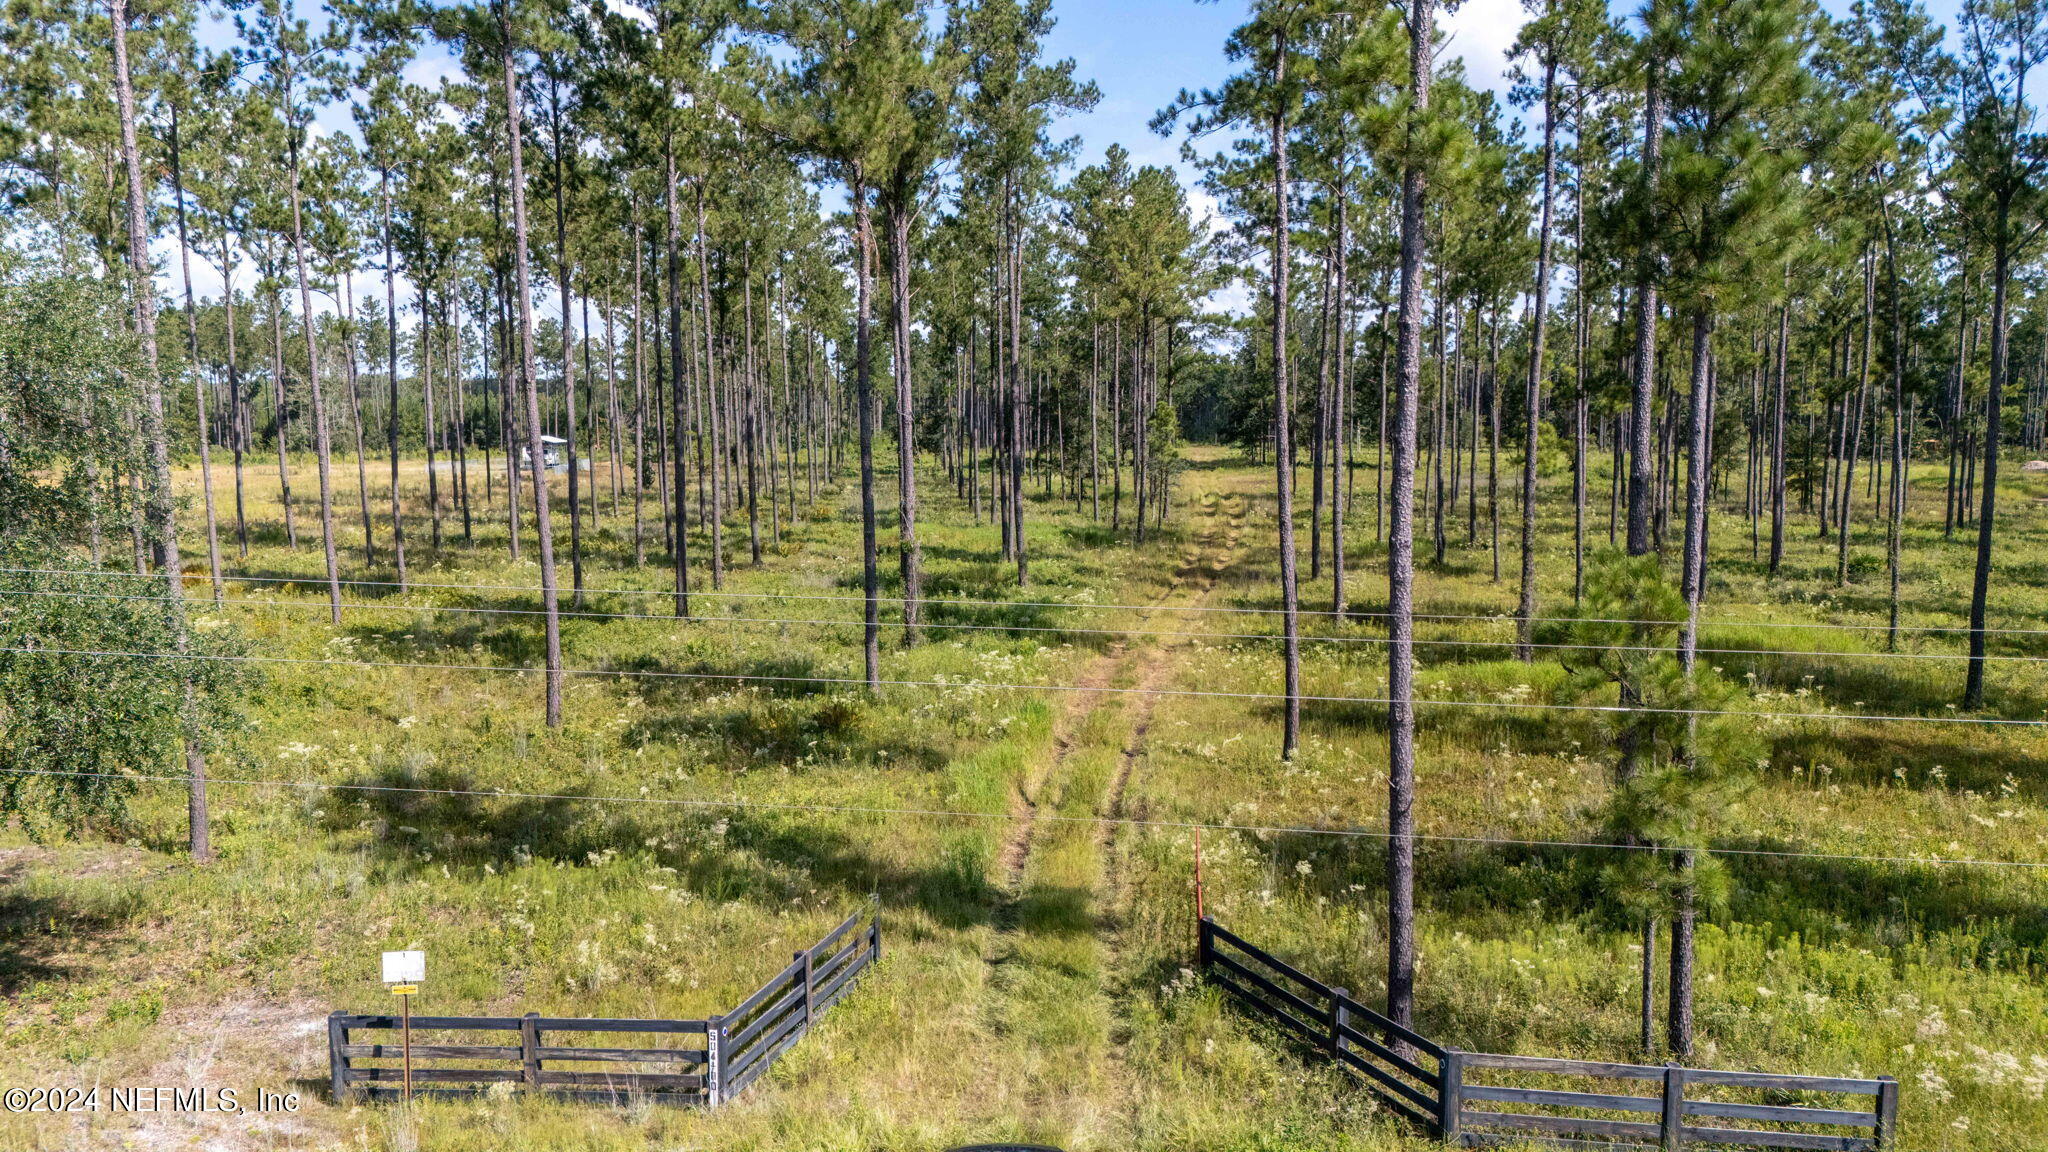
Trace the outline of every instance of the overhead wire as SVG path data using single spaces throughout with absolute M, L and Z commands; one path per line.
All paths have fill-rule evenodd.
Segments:
M 950 597 L 918 597 L 918 604 L 1006 608 L 1040 608 L 1100 611 L 1164 611 L 1256 615 L 1282 615 L 1284 609 L 1235 606 L 1101 603 L 1085 601 L 1000 600 Z M 333 582 L 344 587 L 388 588 L 401 590 L 508 591 L 539 594 L 538 586 L 520 585 L 431 583 L 342 579 Z M 1889 623 L 1702 620 L 1700 628 L 1772 628 L 1858 631 L 1889 630 Z M 865 596 L 778 591 L 748 592 L 691 589 L 690 597 L 710 599 L 753 599 L 864 603 Z M 0 574 L 118 577 L 161 581 L 161 576 L 111 570 L 0 568 Z M 1585 623 L 1680 628 L 1682 621 L 1564 616 L 1530 617 L 1533 623 Z M 1517 614 L 1505 610 L 1499 613 L 1413 613 L 1414 620 L 1461 621 L 1502 624 L 1517 622 Z M 250 583 L 327 585 L 325 576 L 261 576 L 224 574 L 222 580 Z M 1381 611 L 1301 608 L 1297 615 L 1351 619 L 1386 619 L 1393 614 Z M 584 595 L 676 596 L 674 589 L 585 588 Z M 1969 634 L 1974 630 L 1968 626 L 1900 625 L 1900 632 Z M 1988 635 L 2048 635 L 2048 629 L 1983 628 Z M 205 574 L 186 573 L 185 581 L 205 581 Z M 904 603 L 904 597 L 878 597 L 890 603 Z
M 36 769 L 0 769 L 0 775 L 113 779 L 143 782 L 194 783 L 331 791 L 409 794 L 556 802 L 621 803 L 715 809 L 790 811 L 836 814 L 1010 821 L 1027 820 L 1085 825 L 1238 832 L 1266 835 L 1295 834 L 1386 840 L 1396 838 L 1390 831 L 1371 829 L 1040 813 L 1026 815 L 955 809 L 836 804 L 720 798 L 527 792 L 490 788 L 448 788 L 321 781 Z M 1503 837 L 1415 832 L 1408 838 L 1428 842 L 1584 850 L 1612 850 L 1878 863 L 2032 869 L 2048 868 L 2048 861 L 2012 861 L 1973 858 L 1886 856 L 1779 849 L 1670 845 Z
M 1286 639 L 1281 633 L 1193 631 L 1030 624 L 1006 624 L 923 620 L 918 627 L 938 630 L 1220 640 L 1275 641 Z M 866 622 L 858 619 L 798 618 L 598 612 L 583 609 L 557 609 L 557 618 L 593 620 L 648 620 L 700 624 L 738 624 L 791 627 L 864 627 Z M 1879 652 L 1848 650 L 1799 650 L 1697 646 L 1693 650 L 1702 655 L 1744 655 L 1785 657 L 1968 660 L 1968 652 Z M 1670 645 L 1640 645 L 1531 641 L 1526 646 L 1517 641 L 1436 637 L 1413 639 L 1417 646 L 1485 648 L 1528 648 L 1550 650 L 1670 652 Z M 340 610 L 522 616 L 545 616 L 545 609 L 483 606 L 360 602 L 342 604 Z M 56 589 L 0 589 L 0 596 L 38 596 L 115 601 L 167 602 L 168 595 L 88 592 Z M 197 608 L 209 603 L 242 607 L 328 612 L 332 607 L 327 602 L 226 598 L 190 601 Z M 1304 643 L 1387 645 L 1392 641 L 1380 636 L 1336 636 L 1309 634 L 1298 637 Z M 2048 656 L 1988 654 L 1983 658 L 1997 662 L 2048 663 Z M 900 622 L 883 620 L 880 627 L 900 627 Z
M 1391 698 L 1310 694 L 1261 693 L 1158 687 L 1004 683 L 969 680 L 868 680 L 864 677 L 667 671 L 666 670 L 564 668 L 558 670 L 565 675 L 750 683 L 832 684 L 853 687 L 901 687 L 951 690 L 1095 693 L 1336 704 L 1391 705 Z M 1431 707 L 1618 714 L 1656 714 L 1699 717 L 1738 717 L 1786 721 L 1930 723 L 2035 728 L 2048 728 L 2048 720 L 1999 717 L 1733 710 L 1417 697 L 1412 703 L 1418 707 Z M 146 652 L 105 649 L 74 649 L 0 646 L 0 653 L 103 658 L 133 658 L 440 671 L 462 671 L 547 675 L 551 670 L 544 667 L 412 661 L 380 661 L 208 653 Z

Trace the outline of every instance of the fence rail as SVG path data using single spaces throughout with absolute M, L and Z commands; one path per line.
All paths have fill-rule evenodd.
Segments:
M 1724 1146 L 1852 1152 L 1873 1152 L 1894 1147 L 1899 1085 L 1892 1078 L 1858 1079 L 1624 1064 L 1491 1054 L 1471 1053 L 1461 1056 L 1465 1071 L 1455 1133 L 1468 1147 L 1529 1141 L 1533 1134 L 1564 1138 L 1596 1138 L 1675 1149 L 1691 1146 Z M 1479 1077 L 1488 1071 L 1512 1075 L 1517 1084 L 1480 1083 Z M 1547 1088 L 1544 1083 L 1560 1076 L 1576 1082 L 1572 1089 Z M 1634 1095 L 1630 1085 L 1655 1084 L 1654 1094 Z M 1771 1102 L 1726 1098 L 1743 1092 L 1760 1094 Z M 1484 1110 L 1462 1106 L 1474 1101 L 1496 1106 Z
M 1242 1003 L 1361 1078 L 1363 1085 L 1387 1108 L 1422 1127 L 1437 1129 L 1446 1080 L 1455 1076 L 1456 1064 L 1444 1048 L 1351 998 L 1346 990 L 1316 980 L 1204 917 L 1198 928 L 1198 964 L 1207 976 Z
M 1347 992 L 1309 976 L 1204 917 L 1198 923 L 1198 967 L 1237 1002 L 1356 1075 L 1381 1104 L 1447 1142 L 1469 1147 L 1530 1143 L 1575 1148 L 1592 1141 L 1615 1147 L 1745 1147 L 1850 1152 L 1882 1152 L 1895 1147 L 1898 1085 L 1893 1078 L 1857 1079 L 1628 1064 L 1468 1052 L 1441 1046 L 1352 1000 Z M 1656 1095 L 1636 1095 L 1606 1087 L 1616 1082 L 1659 1085 Z M 1551 1076 L 1605 1082 L 1565 1089 L 1544 1086 Z M 1727 1094 L 1746 1091 L 1765 1094 L 1767 1102 L 1726 1099 Z M 1493 1083 L 1504 1075 L 1517 1083 Z
M 560 1018 L 532 1015 L 506 1017 L 413 1016 L 411 1030 L 455 1035 L 410 1045 L 414 1094 L 474 1095 L 504 1083 L 567 1098 L 609 1102 L 636 1096 L 673 1104 L 715 1106 L 747 1087 L 807 1032 L 815 1021 L 850 990 L 854 980 L 881 955 L 879 913 L 856 913 L 811 947 L 796 953 L 790 964 L 731 1011 L 701 1019 Z M 360 1041 L 358 1033 L 399 1030 L 399 1016 L 335 1013 L 328 1020 L 331 1089 L 335 1098 L 393 1096 L 403 1091 L 402 1049 L 398 1043 Z M 619 1047 L 547 1043 L 561 1034 L 672 1037 L 673 1044 Z M 562 1063 L 626 1066 L 565 1070 L 547 1066 Z M 493 1033 L 514 1033 L 517 1043 L 484 1042 Z

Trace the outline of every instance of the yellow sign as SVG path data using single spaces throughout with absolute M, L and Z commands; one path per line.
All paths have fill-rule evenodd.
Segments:
M 407 996 L 416 995 L 418 991 L 418 986 L 413 984 L 400 984 L 391 986 L 391 991 L 394 995 L 403 996 Z

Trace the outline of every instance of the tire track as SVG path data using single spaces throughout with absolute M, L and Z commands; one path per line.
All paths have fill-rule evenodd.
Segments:
M 1103 823 L 1097 830 L 1095 846 L 1101 874 L 1095 903 L 1102 953 L 1097 994 L 1107 1001 L 1112 1021 L 1128 1020 L 1128 998 L 1136 991 L 1123 962 L 1128 949 L 1123 936 L 1133 921 L 1133 902 L 1137 898 L 1127 859 L 1134 830 L 1117 823 Z M 1195 637 L 1181 636 L 1155 643 L 1144 652 L 1138 686 L 1145 691 L 1135 694 L 1131 725 L 1097 814 L 1111 821 L 1144 815 L 1145 805 L 1130 800 L 1139 768 L 1149 760 L 1151 734 L 1160 697 L 1150 692 L 1168 685 L 1176 666 L 1172 650 L 1194 643 Z M 1244 495 L 1233 493 L 1234 507 L 1223 511 L 1229 521 L 1225 542 L 1198 578 L 1191 604 L 1200 605 L 1211 597 L 1238 555 L 1251 502 Z M 1121 1079 L 1122 1097 L 1119 1108 L 1127 1139 L 1143 1129 L 1143 1094 L 1131 1090 L 1134 1080 Z M 1129 1068 L 1132 1029 L 1121 1021 L 1111 1028 L 1110 1056 L 1115 1063 Z
M 1052 754 L 1040 770 L 1020 780 L 1010 811 L 1011 827 L 998 853 L 1006 894 L 997 922 L 1006 931 L 1014 927 L 1037 827 L 1041 795 L 1060 778 L 1077 745 L 1076 736 L 1104 704 L 1104 692 L 1127 673 L 1132 661 L 1131 645 L 1120 639 L 1089 663 L 1074 682 L 1079 691 L 1070 693 L 1053 727 Z M 1228 563 L 1203 565 L 1219 530 L 1216 517 L 1222 510 L 1222 498 L 1211 492 L 1202 498 L 1209 520 L 1198 540 L 1185 552 L 1168 588 L 1138 615 L 1142 623 L 1193 583 L 1198 586 L 1197 601 L 1213 589 L 1218 574 Z M 1142 685 L 1159 688 L 1165 662 L 1156 659 L 1157 642 L 1146 645 Z M 1244 524 L 1244 500 L 1238 496 L 1238 510 L 1232 513 L 1227 549 L 1233 555 Z M 1128 747 L 1108 791 L 1120 800 L 1131 758 Z M 1139 725 L 1148 727 L 1153 700 L 1140 694 Z
M 992 1118 L 1027 1116 L 1085 1147 L 1127 1124 L 1085 1087 L 1096 1078 L 1074 1076 L 1075 1060 L 1102 1067 L 1110 1085 L 1130 1080 L 1120 1019 L 1119 934 L 1104 913 L 1129 899 L 1116 839 L 1106 830 L 1066 822 L 1066 818 L 1122 812 L 1128 804 L 1152 731 L 1153 698 L 1121 689 L 1164 686 L 1177 666 L 1157 636 L 1125 636 L 1084 659 L 1054 714 L 1050 738 L 1038 755 L 1016 772 L 1008 809 L 1012 818 L 995 851 L 988 918 L 979 942 L 979 988 L 963 1024 L 992 1045 L 983 1059 L 1001 1072 L 980 1084 L 978 1105 Z M 1191 501 L 1185 537 L 1164 585 L 1132 615 L 1139 622 L 1209 595 L 1236 554 L 1250 503 L 1240 494 L 1209 491 Z
M 1170 650 L 1194 642 L 1192 637 L 1180 636 L 1149 645 L 1142 655 L 1131 730 L 1098 814 L 1108 819 L 1122 819 L 1127 813 L 1125 798 L 1137 766 L 1148 754 L 1149 736 L 1158 701 L 1157 690 L 1164 687 L 1171 671 Z M 1197 607 L 1208 600 L 1219 584 L 1221 575 L 1234 563 L 1242 537 L 1249 503 L 1239 494 L 1235 511 L 1224 512 L 1230 518 L 1225 542 L 1210 564 L 1193 578 L 1195 594 L 1188 603 Z M 1099 835 L 1098 848 L 1108 853 L 1117 838 L 1118 825 L 1104 824 Z M 1104 871 L 1121 896 L 1121 869 Z

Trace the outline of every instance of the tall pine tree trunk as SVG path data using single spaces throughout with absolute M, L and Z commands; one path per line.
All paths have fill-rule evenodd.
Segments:
M 1397 1023 L 1412 1027 L 1416 953 L 1414 895 L 1415 708 L 1414 699 L 1414 486 L 1422 343 L 1426 175 L 1416 151 L 1429 105 L 1434 25 L 1433 0 L 1409 0 L 1411 110 L 1406 132 L 1410 155 L 1401 174 L 1399 297 L 1389 565 L 1389 781 L 1387 1013 Z
M 358 477 L 357 503 L 364 534 L 365 566 L 375 566 L 375 548 L 373 522 L 370 509 L 363 423 L 363 407 L 357 359 L 357 347 L 351 272 L 345 264 L 341 279 L 341 304 L 345 375 L 349 394 L 350 428 Z
M 864 673 L 870 691 L 879 690 L 879 587 L 873 438 L 875 417 L 872 377 L 870 324 L 873 259 L 872 219 L 866 186 L 857 174 L 849 182 L 855 226 L 856 297 L 855 336 L 855 366 L 861 494 L 864 627 Z
M 1288 195 L 1289 178 L 1285 115 L 1278 105 L 1269 117 L 1269 143 L 1274 161 L 1273 190 L 1276 211 L 1271 269 L 1273 370 L 1275 386 L 1274 419 L 1279 567 L 1282 597 L 1285 707 L 1282 758 L 1291 760 L 1297 751 L 1300 732 L 1300 637 L 1292 479 L 1294 469 L 1288 353 L 1289 282 L 1290 262 Z M 1275 35 L 1272 85 L 1284 91 L 1287 44 L 1284 31 Z
M 1500 402 L 1501 398 L 1498 373 L 1499 319 L 1497 313 L 1489 327 L 1487 382 L 1485 394 L 1488 425 L 1488 449 L 1487 494 L 1489 533 L 1489 550 L 1492 566 L 1492 580 L 1498 584 L 1500 577 L 1500 530 L 1498 509 L 1499 447 L 1501 428 Z
M 1708 470 L 1710 466 L 1714 377 L 1711 360 L 1712 315 L 1709 303 L 1696 304 L 1693 317 L 1687 492 L 1681 589 L 1688 613 L 1680 637 L 1679 660 L 1688 683 L 1694 675 L 1705 574 Z M 1679 877 L 1675 883 L 1666 1040 L 1673 1056 L 1682 1058 L 1690 1053 L 1693 1035 L 1693 982 L 1696 899 L 1693 852 L 1689 848 L 1676 853 L 1672 864 Z M 1686 769 L 1691 770 L 1697 754 L 1695 737 L 1689 725 L 1685 751 Z
M 206 385 L 199 367 L 199 349 L 196 307 L 192 285 L 180 156 L 179 111 L 176 101 L 170 104 L 169 150 L 180 264 L 184 292 L 188 350 L 194 390 L 195 416 L 205 516 L 210 584 L 216 605 L 222 601 L 223 590 L 213 477 L 211 470 L 211 431 L 207 414 Z
M 1855 463 L 1862 450 L 1862 439 L 1869 389 L 1874 336 L 1875 270 L 1874 256 L 1866 244 L 1864 255 L 1864 274 L 1862 316 L 1862 344 L 1859 361 L 1859 382 L 1854 398 L 1854 410 L 1845 436 L 1846 444 L 1837 518 L 1837 556 L 1836 577 L 1837 587 L 1846 587 L 1848 582 L 1850 530 L 1854 489 Z
M 712 588 L 722 588 L 724 571 L 723 531 L 727 499 L 725 447 L 717 397 L 717 355 L 711 318 L 711 295 L 708 268 L 709 239 L 704 181 L 701 176 L 693 182 L 697 229 L 695 250 L 697 259 L 699 304 L 701 308 L 704 358 L 697 372 L 703 393 L 702 415 L 697 438 L 698 451 L 700 518 L 706 521 L 710 534 Z M 703 485 L 708 475 L 711 490 L 708 507 L 704 503 Z M 680 375 L 676 384 L 680 391 Z
M 1637 259 L 1636 323 L 1630 422 L 1630 448 L 1626 551 L 1629 556 L 1644 556 L 1652 551 L 1653 483 L 1655 346 L 1658 309 L 1653 240 L 1646 238 Z M 1641 193 L 1647 205 L 1654 203 L 1661 152 L 1663 105 L 1663 62 L 1650 60 L 1646 89 Z M 1636 774 L 1635 741 L 1624 736 L 1619 749 L 1618 777 L 1625 780 Z M 1625 674 L 1619 686 L 1619 698 L 1624 706 L 1640 704 L 1643 689 Z M 1646 1017 L 1650 1013 L 1653 991 L 1647 968 L 1641 990 Z M 1653 210 L 1647 237 L 1657 237 Z M 1655 934 L 1653 920 L 1645 939 Z
M 1008 353 L 1009 417 L 1009 504 L 1018 587 L 1028 583 L 1028 556 L 1024 528 L 1025 398 L 1022 361 L 1023 238 L 1017 201 L 1021 194 L 1013 177 L 1007 181 L 1006 207 L 1009 233 L 1008 260 L 1010 265 L 1008 304 L 1009 349 Z
M 403 591 L 408 581 L 400 480 L 400 408 L 398 362 L 398 328 L 396 304 L 392 201 L 389 169 L 380 169 L 381 224 L 386 302 L 387 388 L 387 440 L 394 558 L 399 589 Z M 515 549 L 518 536 L 516 518 L 511 533 Z
M 1656 261 L 1646 242 L 1645 251 L 1639 256 L 1633 386 L 1631 398 L 1631 446 L 1628 497 L 1627 553 L 1633 556 L 1647 555 L 1652 549 L 1653 454 L 1655 350 L 1658 303 L 1654 276 Z M 1652 60 L 1646 87 L 1643 154 L 1644 196 L 1653 197 L 1660 163 L 1663 110 L 1662 62 Z M 1648 234 L 1656 236 L 1654 220 Z
M 668 508 L 672 486 L 673 514 L 665 513 L 674 559 L 674 608 L 677 618 L 689 618 L 688 489 L 685 476 L 686 448 L 686 402 L 683 384 L 685 353 L 682 308 L 682 223 L 677 172 L 671 139 L 664 138 L 664 175 L 667 218 L 667 284 L 669 359 L 668 381 L 669 405 L 661 405 L 661 377 L 656 380 L 657 412 L 666 412 L 667 433 L 657 437 L 670 459 L 670 466 L 663 467 L 663 506 Z
M 1991 318 L 1990 368 L 1984 412 L 1984 442 L 1977 545 L 1970 611 L 1970 648 L 1963 707 L 1981 709 L 1985 700 L 1986 646 L 1986 615 L 1996 509 L 1996 485 L 2001 433 L 2001 407 L 2008 369 L 2008 346 L 2007 316 L 2010 269 L 2008 208 L 2000 205 L 1993 255 L 1993 304 Z
M 433 358 L 433 328 L 429 289 L 423 283 L 418 290 L 419 325 L 417 330 L 419 375 L 422 400 L 422 430 L 426 461 L 426 474 L 430 529 L 430 547 L 438 557 L 442 546 L 442 507 L 439 484 L 439 466 L 436 453 L 441 437 L 440 424 L 437 418 L 432 368 Z
M 1530 361 L 1525 393 L 1524 456 L 1521 483 L 1520 587 L 1517 622 L 1517 657 L 1525 663 L 1533 661 L 1533 632 L 1537 602 L 1535 548 L 1539 437 L 1549 293 L 1556 148 L 1556 62 L 1548 58 L 1544 64 L 1543 99 L 1544 110 L 1542 191 L 1539 209 L 1538 256 L 1533 294 Z M 1575 467 L 1575 490 L 1583 500 L 1583 452 Z M 1575 571 L 1581 563 L 1576 556 L 1582 545 L 1582 513 L 1575 533 Z
M 1345 151 L 1340 148 L 1336 179 L 1336 325 L 1334 335 L 1335 380 L 1331 403 L 1331 453 L 1334 466 L 1342 469 L 1332 493 L 1331 555 L 1332 577 L 1332 614 L 1340 624 L 1347 613 L 1346 584 L 1345 528 L 1350 498 L 1349 487 L 1353 474 L 1350 438 L 1345 434 L 1346 400 L 1350 388 L 1348 311 L 1345 303 L 1348 292 L 1348 193 L 1345 180 Z
M 761 562 L 761 542 L 759 504 L 760 443 L 764 435 L 764 427 L 759 414 L 762 384 L 755 355 L 751 261 L 751 238 L 742 241 L 741 287 L 742 291 L 742 383 L 739 389 L 740 425 L 748 518 L 750 563 L 757 567 Z
M 1334 285 L 1334 252 L 1326 252 L 1322 261 L 1316 337 L 1316 385 L 1314 397 L 1314 423 L 1311 435 L 1310 581 L 1320 580 L 1322 567 L 1322 515 L 1325 499 L 1325 471 L 1331 384 L 1332 296 Z
M 309 368 L 309 398 L 313 419 L 324 562 L 328 586 L 331 623 L 338 626 L 341 622 L 340 589 L 332 498 L 331 445 L 318 346 L 302 220 L 299 145 L 295 136 L 290 145 L 290 198 L 293 252 Z
M 553 152 L 557 284 L 561 297 L 561 344 L 560 367 L 565 417 L 568 510 L 570 515 L 570 550 L 573 606 L 581 610 L 584 604 L 584 583 L 582 540 L 582 512 L 579 499 L 580 483 L 580 432 L 575 388 L 574 351 L 576 336 L 574 322 L 575 296 L 566 223 L 567 164 L 559 81 L 550 77 L 550 121 Z M 545 476 L 545 467 L 538 469 Z
M 645 419 L 647 399 L 645 364 L 645 319 L 643 312 L 646 288 L 643 283 L 644 249 L 637 200 L 633 204 L 631 244 L 633 252 L 632 329 L 633 434 L 632 492 L 634 531 L 634 565 L 636 569 L 645 565 L 644 500 L 646 471 L 645 452 Z
M 1910 480 L 1906 447 L 1910 429 L 1906 416 L 1905 368 L 1906 338 L 1903 299 L 1893 225 L 1887 205 L 1881 204 L 1884 232 L 1889 301 L 1889 367 L 1891 379 L 1892 437 L 1891 491 L 1887 530 L 1888 597 L 1887 652 L 1897 651 L 1900 610 L 1902 531 Z
M 270 292 L 272 341 L 272 400 L 275 412 L 275 436 L 282 512 L 287 534 L 288 546 L 295 551 L 297 547 L 296 527 L 287 454 L 289 437 L 288 404 L 283 346 L 282 301 L 278 291 Z M 266 269 L 272 266 L 266 259 Z
M 1775 577 L 1781 565 L 1784 551 L 1787 509 L 1787 448 L 1789 336 L 1790 290 L 1789 265 L 1785 277 L 1786 297 L 1780 307 L 1772 401 L 1771 464 L 1771 536 L 1768 565 L 1768 572 Z
M 554 548 L 541 427 L 533 322 L 527 212 L 520 101 L 508 0 L 494 0 L 500 36 L 503 91 L 506 107 L 514 238 L 514 279 L 517 285 L 522 402 L 525 408 L 526 442 L 532 484 L 545 628 L 546 676 L 545 721 L 551 729 L 562 724 L 563 668 Z
M 236 525 L 239 557 L 245 561 L 250 557 L 244 469 L 250 440 L 248 406 L 240 378 L 236 337 L 237 327 L 232 278 L 234 266 L 228 230 L 224 228 L 220 238 L 221 265 L 223 273 L 222 301 L 225 326 L 226 375 L 227 382 Z
M 1586 357 L 1590 332 L 1590 305 L 1586 274 L 1587 260 L 1584 235 L 1586 167 L 1582 153 L 1579 161 L 1574 200 L 1574 298 L 1574 487 L 1573 599 L 1575 608 L 1584 597 L 1589 419 L 1589 403 L 1586 374 Z
M 897 188 L 892 191 L 888 206 L 891 254 L 890 267 L 894 301 L 892 332 L 894 345 L 893 370 L 896 400 L 899 509 L 899 559 L 903 601 L 904 645 L 917 644 L 921 620 L 922 566 L 916 526 L 917 510 L 915 425 L 913 403 L 910 258 L 910 239 L 915 188 Z
M 168 433 L 157 348 L 154 285 L 148 252 L 147 201 L 135 119 L 135 103 L 127 48 L 128 0 L 109 0 L 116 93 L 127 195 L 126 224 L 136 328 L 144 354 L 141 420 L 149 473 L 147 499 L 151 530 L 160 535 L 166 606 L 177 653 L 184 654 L 189 648 L 183 597 L 183 575 L 177 534 L 176 505 L 172 489 Z M 182 686 L 181 724 L 189 787 L 188 820 L 190 850 L 195 861 L 212 859 L 206 787 L 206 762 L 197 724 L 194 692 L 188 678 Z

